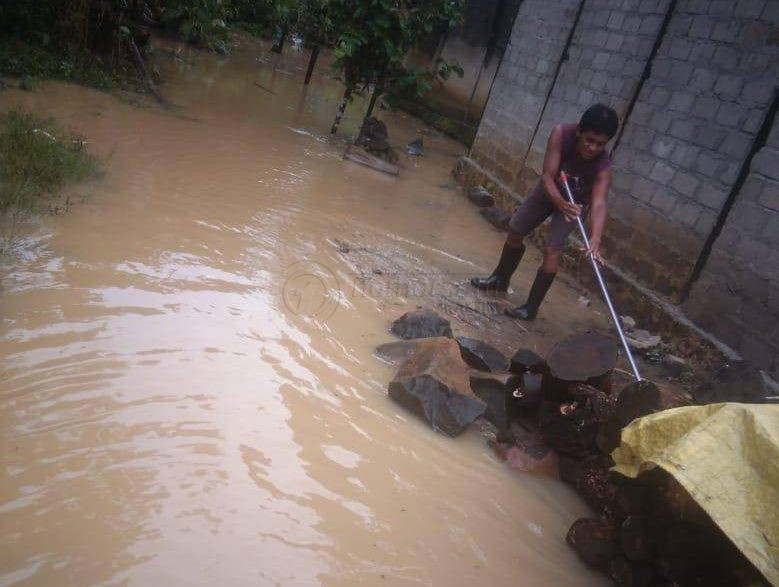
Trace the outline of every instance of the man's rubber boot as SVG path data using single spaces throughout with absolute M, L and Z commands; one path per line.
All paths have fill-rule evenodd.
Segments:
M 498 265 L 490 276 L 485 278 L 471 278 L 470 284 L 479 289 L 497 292 L 506 292 L 512 275 L 516 270 L 520 262 L 525 251 L 525 246 L 513 247 L 507 241 L 504 245 Z
M 539 268 L 535 279 L 533 283 L 526 302 L 523 306 L 517 308 L 505 310 L 506 315 L 515 318 L 525 320 L 531 320 L 535 319 L 538 309 L 556 276 L 556 272 L 548 273 Z

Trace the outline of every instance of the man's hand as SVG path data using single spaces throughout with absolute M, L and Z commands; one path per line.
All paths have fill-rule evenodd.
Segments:
M 590 245 L 586 252 L 587 255 L 592 257 L 596 261 L 599 263 L 603 262 L 602 258 L 600 254 L 600 242 L 596 240 L 590 240 Z
M 565 217 L 567 222 L 571 222 L 575 220 L 575 218 L 580 216 L 582 212 L 582 205 L 573 204 L 568 201 L 561 198 L 555 201 L 555 206 L 563 213 Z

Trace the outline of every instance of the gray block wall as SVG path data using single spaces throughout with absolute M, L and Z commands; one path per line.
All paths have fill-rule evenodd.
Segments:
M 581 0 L 525 0 L 520 6 L 509 43 L 491 89 L 488 104 L 484 112 L 470 155 L 482 165 L 490 169 L 503 182 L 512 182 L 523 160 L 553 81 L 554 74 Z
M 770 35 L 775 34 L 776 14 L 770 9 L 777 1 L 751 0 L 682 0 L 678 4 L 651 68 L 651 75 L 643 85 L 615 155 L 617 176 L 612 194 L 611 217 L 625 226 L 618 233 L 621 242 L 612 242 L 608 248 L 619 262 L 632 263 L 638 278 L 672 298 L 682 291 L 728 196 L 759 129 L 774 92 L 779 56 Z M 630 247 L 623 239 L 630 235 Z
M 707 263 L 684 305 L 687 314 L 727 343 L 769 370 L 779 371 L 779 119 L 775 119 L 767 143 L 756 155 L 752 162 L 749 175 L 741 190 L 713 247 Z
M 766 324 L 776 326 L 777 283 L 763 268 L 746 269 L 757 254 L 776 276 L 777 244 L 774 239 L 779 227 L 761 189 L 776 197 L 776 179 L 761 161 L 777 151 L 770 145 L 754 159 L 756 167 L 742 187 L 738 182 L 779 85 L 779 0 L 608 0 L 584 0 L 579 19 L 575 19 L 580 2 L 545 2 L 525 0 L 514 24 L 511 45 L 499 69 L 470 157 L 522 198 L 537 180 L 548 135 L 554 123 L 575 120 L 589 104 L 601 101 L 612 105 L 623 118 L 624 131 L 614 152 L 615 182 L 609 197 L 610 216 L 603 245 L 607 257 L 643 283 L 683 307 L 710 330 L 721 329 L 725 342 L 775 368 L 776 345 L 768 339 Z M 736 295 L 741 301 L 739 319 L 718 321 L 717 317 Z M 730 213 L 709 257 L 705 247 L 730 209 Z M 713 302 L 713 290 L 724 288 L 739 292 Z M 694 266 L 709 258 L 698 282 L 692 283 Z M 757 226 L 760 237 L 745 236 L 748 228 Z M 650 75 L 642 80 L 643 67 L 651 59 Z M 737 278 L 749 282 L 741 289 L 733 285 Z M 553 68 L 565 55 L 556 80 Z

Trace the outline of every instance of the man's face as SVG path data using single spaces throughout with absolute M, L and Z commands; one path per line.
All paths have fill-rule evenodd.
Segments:
M 577 131 L 577 150 L 580 156 L 585 159 L 592 159 L 599 155 L 604 149 L 610 138 L 606 135 L 587 130 L 585 131 Z

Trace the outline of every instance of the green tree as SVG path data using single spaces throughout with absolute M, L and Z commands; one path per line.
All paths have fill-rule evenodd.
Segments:
M 345 92 L 331 131 L 336 132 L 347 103 L 357 94 L 373 88 L 373 92 L 365 118 L 370 117 L 377 98 L 385 93 L 390 100 L 399 95 L 415 95 L 421 97 L 430 89 L 435 81 L 448 79 L 452 72 L 462 75 L 462 69 L 454 63 L 437 58 L 431 70 L 407 69 L 404 64 L 405 55 L 425 36 L 437 30 L 447 30 L 457 24 L 462 14 L 464 0 L 330 0 L 327 4 L 328 26 L 339 33 L 335 46 L 333 67 L 340 71 L 346 87 Z

